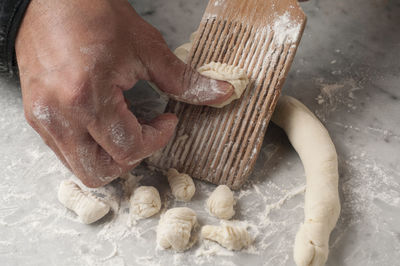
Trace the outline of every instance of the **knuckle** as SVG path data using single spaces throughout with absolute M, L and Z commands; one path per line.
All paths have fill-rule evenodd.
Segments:
M 24 102 L 24 111 L 25 117 L 29 124 L 46 124 L 50 123 L 51 118 L 51 114 L 50 110 L 51 110 L 52 101 L 49 97 L 48 95 L 41 93 L 37 95 L 34 98 L 29 100 L 29 102 Z
M 85 78 L 77 78 L 76 80 L 72 80 L 67 83 L 64 87 L 65 92 L 66 91 L 64 100 L 66 105 L 69 106 L 83 106 L 88 104 L 90 88 L 90 84 L 89 79 Z

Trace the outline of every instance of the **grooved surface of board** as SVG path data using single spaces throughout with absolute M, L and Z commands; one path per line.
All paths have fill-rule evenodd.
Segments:
M 245 70 L 249 78 L 249 83 L 241 98 L 222 108 L 216 108 L 204 106 L 196 106 L 170 100 L 166 111 L 177 114 L 179 121 L 176 132 L 173 138 L 165 148 L 148 159 L 148 164 L 165 170 L 172 167 L 193 177 L 217 184 L 225 184 L 234 189 L 238 188 L 245 182 L 253 167 L 262 144 L 263 138 L 280 92 L 284 80 L 294 56 L 305 22 L 305 15 L 302 20 L 293 22 L 291 14 L 287 13 L 275 14 L 275 20 L 271 19 L 269 25 L 252 24 L 233 19 L 229 20 L 223 16 L 214 16 L 206 12 L 200 25 L 190 54 L 189 65 L 195 69 L 210 62 L 219 62 L 237 66 Z M 210 11 L 211 1 L 207 10 Z

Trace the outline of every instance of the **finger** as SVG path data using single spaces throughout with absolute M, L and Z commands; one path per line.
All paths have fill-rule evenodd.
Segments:
M 98 187 L 107 184 L 120 175 L 121 171 L 119 165 L 114 162 L 108 153 L 103 150 L 93 139 L 89 134 L 85 128 L 75 123 L 71 123 L 67 121 L 77 121 L 75 113 L 75 119 L 65 119 L 55 112 L 49 106 L 45 109 L 50 111 L 45 116 L 36 110 L 32 113 L 36 113 L 40 116 L 36 120 L 37 128 L 41 135 L 45 140 L 63 160 L 69 167 L 74 174 L 88 187 Z
M 151 155 L 156 149 L 160 149 L 166 144 L 173 134 L 178 119 L 173 115 L 167 114 L 160 117 L 145 125 L 141 125 L 136 118 L 130 111 L 127 106 L 121 90 L 116 87 L 113 91 L 115 100 L 111 101 L 111 104 L 102 107 L 95 120 L 87 125 L 87 130 L 93 138 L 112 158 L 122 169 L 122 171 L 129 171 L 143 159 Z
M 104 149 L 97 144 L 87 132 L 85 133 L 78 134 L 66 142 L 59 145 L 66 159 L 71 166 L 75 175 L 88 187 L 94 188 L 95 187 L 99 187 L 109 183 L 120 176 L 123 172 L 121 168 Z
M 229 82 L 214 80 L 201 75 L 196 71 L 191 68 L 174 55 L 168 47 L 162 37 L 153 36 L 153 40 L 149 42 L 149 44 L 146 51 L 151 51 L 151 53 L 147 52 L 140 53 L 141 60 L 148 71 L 148 79 L 156 84 L 158 88 L 166 93 L 171 97 L 177 100 L 193 104 L 204 105 L 217 104 L 226 101 L 233 93 L 233 87 Z M 158 42 L 154 40 L 158 38 Z
M 45 115 L 36 109 L 41 107 L 34 104 L 30 109 L 28 104 L 24 106 L 24 110 L 27 121 L 30 125 L 41 137 L 47 146 L 51 148 L 61 162 L 71 171 L 71 166 L 70 166 L 60 150 L 57 145 L 52 135 L 48 129 L 52 118 L 50 114 Z M 48 118 L 46 119 L 42 119 L 43 117 Z
M 177 117 L 174 114 L 168 113 L 159 116 L 146 124 L 142 125 L 142 131 L 144 147 L 143 154 L 151 154 L 159 150 L 165 146 L 169 141 L 173 135 L 178 121 Z
M 46 145 L 55 153 L 58 159 L 62 162 L 64 166 L 70 170 L 72 173 L 72 169 L 71 167 L 62 153 L 56 144 L 53 138 L 45 128 L 38 123 L 35 123 L 35 125 L 31 127 L 33 127 L 41 137 Z

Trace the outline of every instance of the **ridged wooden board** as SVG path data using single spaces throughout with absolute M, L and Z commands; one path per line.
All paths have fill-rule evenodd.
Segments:
M 256 161 L 268 124 L 294 56 L 307 19 L 295 0 L 211 0 L 200 23 L 189 57 L 188 64 L 195 69 L 209 62 L 220 62 L 241 67 L 248 75 L 250 81 L 242 98 L 220 109 L 206 106 L 196 106 L 170 100 L 166 111 L 174 113 L 180 118 L 175 135 L 165 148 L 148 159 L 148 164 L 161 169 L 175 168 L 196 178 L 216 184 L 225 184 L 234 189 L 239 188 L 247 179 Z

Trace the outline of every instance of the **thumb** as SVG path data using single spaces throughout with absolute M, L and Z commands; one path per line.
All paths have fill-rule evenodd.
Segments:
M 202 105 L 220 104 L 229 98 L 233 93 L 233 88 L 231 84 L 227 82 L 211 79 L 200 74 L 187 65 L 174 55 L 163 40 L 150 53 L 142 57 L 142 61 L 147 69 L 150 81 L 156 84 L 159 89 L 166 93 L 172 98 L 178 101 L 186 102 L 191 104 Z

